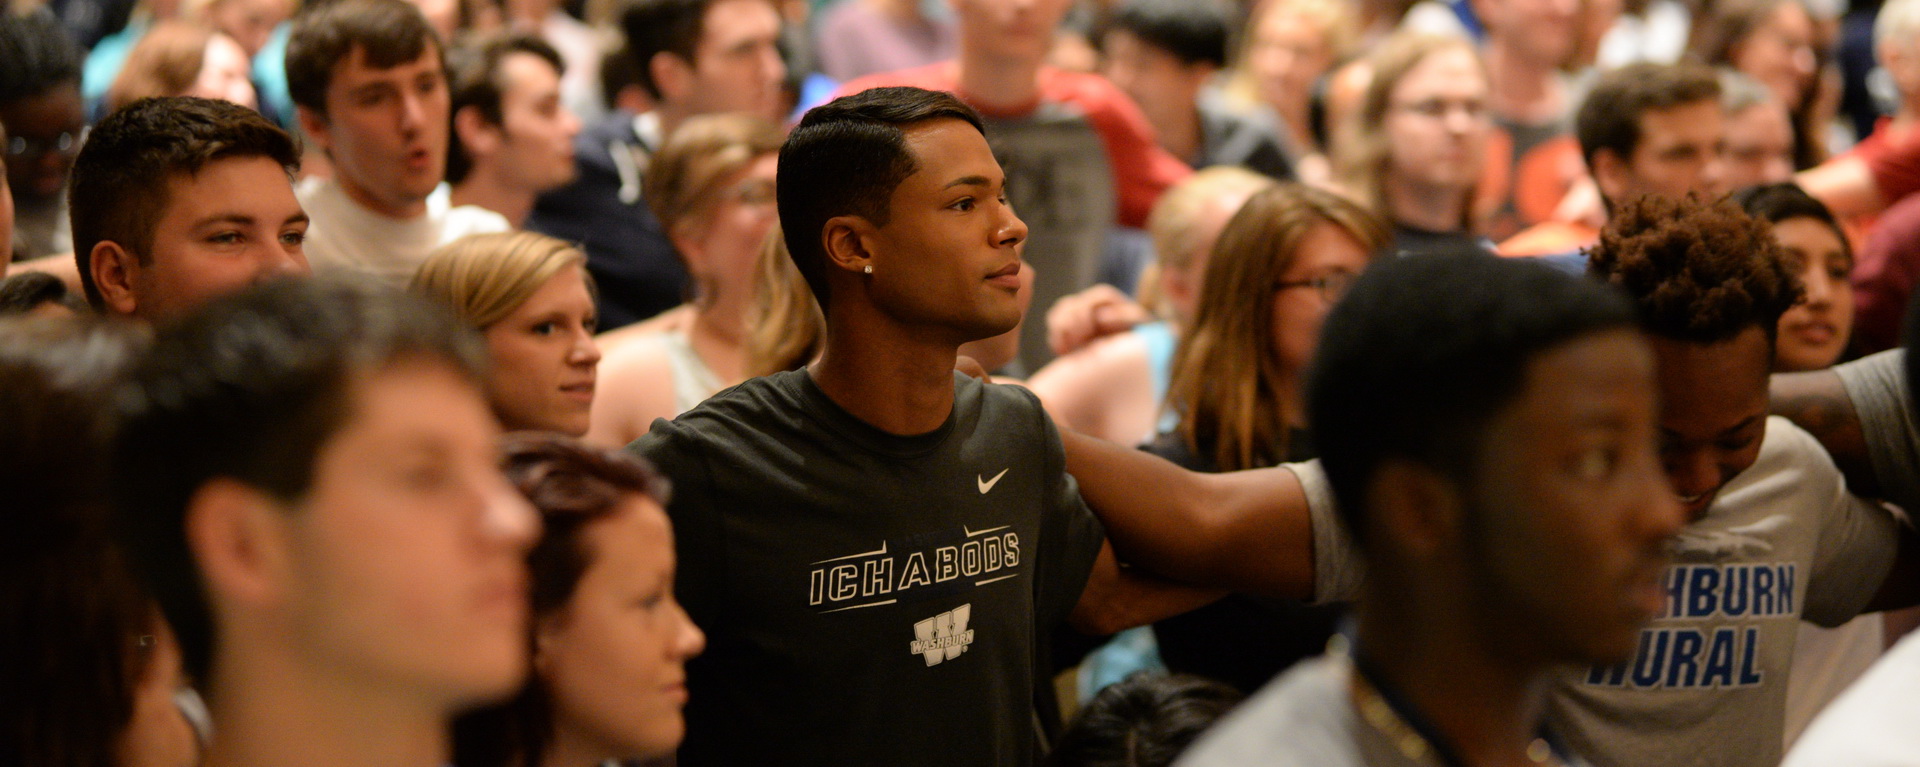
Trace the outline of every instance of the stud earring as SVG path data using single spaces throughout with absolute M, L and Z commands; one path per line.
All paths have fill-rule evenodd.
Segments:
M 869 275 L 873 274 L 873 268 L 870 264 L 863 267 L 863 273 Z

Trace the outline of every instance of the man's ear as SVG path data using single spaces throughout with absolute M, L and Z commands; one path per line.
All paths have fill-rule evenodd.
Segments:
M 501 132 L 498 127 L 487 122 L 479 107 L 470 105 L 460 109 L 454 116 L 453 127 L 458 136 L 460 143 L 471 159 L 476 159 L 494 154 L 501 143 Z
M 822 231 L 823 247 L 828 267 L 853 272 L 862 272 L 872 264 L 872 248 L 871 239 L 875 230 L 871 222 L 860 216 L 843 215 L 831 218 L 825 224 Z
M 1376 470 L 1367 496 L 1371 506 L 1367 515 L 1371 539 L 1388 543 L 1394 549 L 1413 557 L 1425 558 L 1445 549 L 1457 538 L 1463 516 L 1463 506 L 1456 483 L 1433 468 L 1403 459 L 1388 459 Z
M 140 266 L 135 255 L 116 242 L 103 241 L 96 243 L 89 255 L 89 272 L 96 289 L 101 296 L 103 307 L 112 313 L 122 315 L 133 315 L 138 305 L 136 292 L 133 286 L 134 276 Z
M 201 572 L 211 601 L 251 606 L 271 605 L 285 599 L 292 567 L 291 521 L 280 504 L 260 490 L 228 478 L 213 478 L 190 497 L 184 523 L 188 547 Z
M 674 102 L 683 100 L 693 87 L 694 73 L 692 64 L 674 53 L 663 51 L 654 55 L 648 62 L 649 71 L 662 102 Z
M 305 136 L 324 153 L 330 153 L 331 149 L 330 132 L 330 123 L 324 115 L 306 106 L 296 106 L 296 116 L 301 129 Z

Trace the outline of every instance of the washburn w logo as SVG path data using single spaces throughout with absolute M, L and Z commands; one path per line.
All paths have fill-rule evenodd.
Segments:
M 941 613 L 931 618 L 919 621 L 914 624 L 915 641 L 910 643 L 911 652 L 924 658 L 926 665 L 930 667 L 955 658 L 964 653 L 974 639 L 974 632 L 968 628 L 972 605 L 966 604 L 951 611 Z

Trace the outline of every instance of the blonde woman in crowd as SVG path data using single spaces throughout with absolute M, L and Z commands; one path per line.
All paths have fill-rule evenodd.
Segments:
M 1358 23 L 1351 4 L 1342 0 L 1265 0 L 1256 5 L 1242 31 L 1244 41 L 1236 68 L 1226 87 L 1228 96 L 1243 106 L 1261 106 L 1272 110 L 1280 119 L 1293 167 L 1301 180 L 1321 185 L 1331 177 L 1325 148 L 1315 131 L 1312 104 L 1317 83 L 1350 50 Z
M 482 332 L 492 363 L 488 397 L 503 426 L 510 430 L 539 430 L 579 436 L 586 433 L 596 388 L 596 368 L 602 356 L 593 336 L 597 322 L 592 284 L 585 270 L 585 254 L 565 242 L 529 231 L 471 235 L 440 248 L 424 263 L 411 284 L 414 292 L 450 307 L 462 322 Z
M 603 404 L 595 411 L 589 441 L 606 446 L 623 445 L 646 433 L 654 419 L 674 416 L 726 387 L 746 379 L 747 320 L 754 301 L 755 264 L 775 217 L 774 174 L 783 133 L 770 122 L 746 115 L 731 114 L 696 117 L 680 127 L 653 158 L 643 193 L 693 277 L 694 293 L 688 303 L 650 321 L 611 333 L 602 340 L 607 349 Z

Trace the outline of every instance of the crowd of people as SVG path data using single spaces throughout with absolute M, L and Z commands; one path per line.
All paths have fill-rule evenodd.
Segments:
M 14 513 L 0 542 L 0 764 L 110 767 L 748 765 L 1489 765 L 1920 766 L 1920 531 L 1919 361 L 1904 352 L 1920 323 L 1920 0 L 0 0 L 0 472 Z

